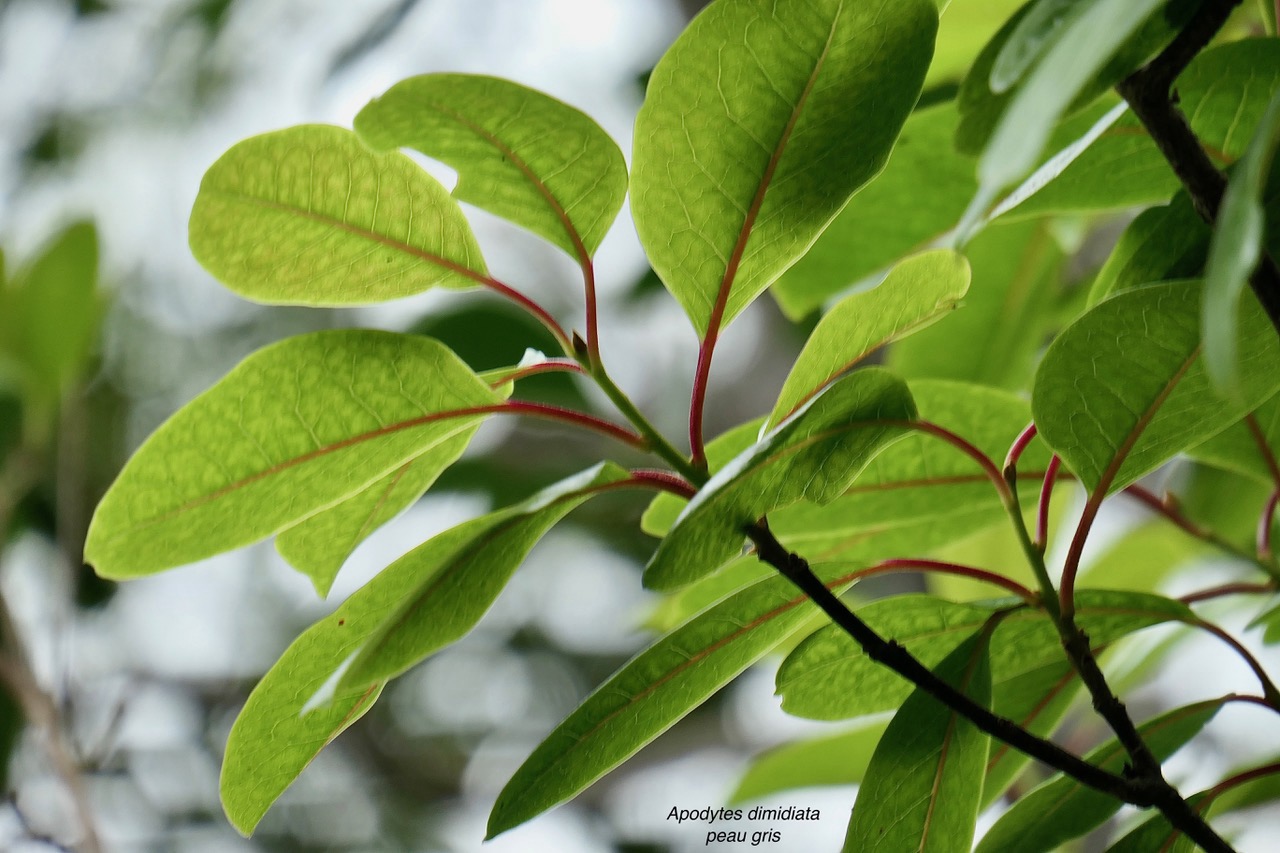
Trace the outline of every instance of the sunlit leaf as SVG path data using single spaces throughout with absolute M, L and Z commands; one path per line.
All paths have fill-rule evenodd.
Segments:
M 1200 356 L 1199 312 L 1202 289 L 1196 282 L 1174 282 L 1129 290 L 1097 305 L 1069 327 L 1051 345 L 1040 366 L 1033 391 L 1032 408 L 1041 435 L 1091 490 L 1102 486 L 1109 492 L 1122 488 L 1174 456 L 1224 430 L 1280 389 L 1280 373 L 1272 369 L 1280 358 L 1275 332 L 1256 305 L 1242 319 L 1240 328 L 1243 381 L 1239 397 L 1226 401 L 1214 401 Z
M 847 297 L 834 306 L 820 321 L 794 364 L 767 423 L 769 427 L 775 426 L 832 380 L 865 358 L 877 348 L 935 322 L 953 309 L 969 288 L 969 267 L 963 256 L 949 250 L 937 250 L 910 257 L 897 264 L 885 280 L 873 289 Z
M 251 137 L 232 147 L 207 170 L 193 208 L 189 229 L 191 248 L 196 259 L 233 291 L 256 301 L 278 304 L 331 305 L 370 303 L 410 295 L 436 285 L 468 288 L 484 278 L 487 272 L 471 230 L 456 202 L 445 189 L 409 158 L 399 153 L 377 154 L 365 147 L 351 130 L 311 124 Z
M 663 590 L 687 584 L 718 569 L 742 550 L 746 527 L 772 511 L 804 500 L 824 504 L 840 496 L 877 452 L 903 434 L 916 411 L 906 385 L 881 368 L 866 368 L 839 380 L 800 411 L 720 469 L 685 508 L 646 567 L 644 579 L 648 587 Z
M 475 75 L 442 73 L 417 76 L 400 82 L 365 107 L 355 118 L 355 131 L 377 151 L 409 146 L 454 168 L 459 176 L 453 195 L 533 231 L 580 260 L 593 254 L 618 213 L 626 193 L 627 169 L 621 153 L 610 137 L 588 116 L 554 98 L 506 80 Z
M 912 686 L 894 672 L 872 661 L 853 640 L 831 625 L 806 638 L 783 662 L 776 679 L 784 711 L 811 719 L 840 720 L 892 710 L 908 696 Z M 856 610 L 859 616 L 882 636 L 897 641 L 928 667 L 935 666 L 985 623 L 996 606 L 1008 606 L 1010 602 L 955 603 L 925 595 L 903 595 L 872 602 Z M 1057 632 L 1044 614 L 1024 608 L 1003 618 L 990 642 L 995 701 L 1003 704 L 1005 686 L 1040 668 L 1064 660 Z M 1182 603 L 1147 594 L 1083 589 L 1077 592 L 1078 620 L 1095 645 L 1105 644 L 1152 625 L 1192 618 L 1188 609 Z
M 88 534 L 85 557 L 103 577 L 140 576 L 255 542 L 316 514 L 442 445 L 452 454 L 450 439 L 475 427 L 484 414 L 452 414 L 503 402 L 444 346 L 429 339 L 377 331 L 335 330 L 299 336 L 259 350 L 167 421 L 136 452 L 98 507 Z
M 776 576 L 759 581 L 709 609 L 644 650 L 595 691 L 537 747 L 500 793 L 489 820 L 489 837 L 500 834 L 578 793 L 662 733 L 810 619 L 816 610 L 786 579 Z M 816 567 L 825 582 L 844 570 L 837 567 Z
M 858 792 L 843 849 L 847 853 L 914 850 L 924 853 L 967 853 L 971 850 L 990 739 L 971 722 L 921 689 L 917 690 L 903 703 L 879 742 Z M 934 673 L 985 707 L 991 700 L 991 672 L 985 636 L 976 636 L 961 644 L 936 668 Z
M 603 488 L 626 478 L 628 472 L 610 463 L 603 463 L 542 491 L 522 503 L 459 525 L 437 536 L 400 558 L 393 566 L 410 565 L 411 569 L 397 570 L 396 578 L 402 578 L 395 591 L 399 603 L 370 635 L 342 676 L 339 687 L 378 683 L 398 675 L 438 649 L 461 638 L 480 620 L 537 541 L 564 516 Z
M 976 189 L 974 158 L 956 152 L 950 143 L 959 118 L 953 101 L 916 111 L 907 120 L 882 172 L 850 200 L 805 255 L 783 274 L 771 290 L 783 311 L 798 320 L 844 289 L 867 278 L 915 250 L 921 249 L 954 227 Z
M 1122 806 L 1120 801 L 1106 794 L 1084 786 L 1072 778 L 1057 774 L 1018 800 L 986 834 L 976 849 L 978 853 L 1049 853 L 1068 840 L 1082 836 L 1103 823 Z M 1214 699 L 1173 710 L 1143 724 L 1138 729 L 1147 745 L 1158 760 L 1164 761 L 1195 736 L 1222 706 L 1222 700 Z M 1127 752 L 1114 738 L 1085 756 L 1086 761 L 1115 773 L 1122 772 L 1128 759 Z
M 769 0 L 720 0 L 697 17 L 658 63 L 636 122 L 631 200 L 637 230 L 654 269 L 685 309 L 701 336 L 726 324 L 806 251 L 854 192 L 880 170 L 919 93 L 933 48 L 938 12 L 932 0 L 870 0 L 854 4 L 833 0 L 778 4 Z
M 1264 190 L 1276 148 L 1280 143 L 1280 92 L 1273 97 L 1244 157 L 1232 174 L 1220 207 L 1207 260 L 1202 318 L 1205 367 L 1216 388 L 1237 393 L 1240 381 L 1237 357 L 1238 309 L 1241 293 L 1263 254 L 1265 231 Z

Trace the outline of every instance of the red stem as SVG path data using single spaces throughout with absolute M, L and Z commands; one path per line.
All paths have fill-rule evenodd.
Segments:
M 1236 582 L 1208 588 L 1181 596 L 1178 600 L 1189 605 L 1229 595 L 1242 594 L 1266 594 L 1275 590 L 1271 584 Z
M 1264 508 L 1259 520 L 1257 532 L 1257 548 L 1259 559 L 1265 562 L 1272 561 L 1274 554 L 1272 548 L 1272 528 L 1277 506 L 1280 501 L 1280 489 L 1276 489 L 1271 495 Z
M 1257 420 L 1255 414 L 1251 413 L 1245 417 L 1246 424 L 1266 464 L 1274 482 L 1280 487 L 1280 464 L 1268 444 L 1266 437 Z
M 1036 532 L 1033 544 L 1043 553 L 1047 545 L 1049 514 L 1049 508 L 1052 491 L 1061 465 L 1061 458 L 1055 454 L 1051 459 L 1044 476 L 1038 503 Z
M 574 410 L 546 404 L 522 401 L 510 401 L 504 404 L 473 409 L 468 412 L 477 414 L 487 411 L 496 413 L 509 412 L 575 424 L 607 435 L 641 450 L 647 449 L 649 445 L 647 439 L 637 433 L 589 414 Z
M 548 360 L 516 370 L 504 377 L 490 383 L 490 387 L 497 387 L 510 382 L 515 382 L 534 375 L 555 372 L 574 372 L 585 375 L 585 370 L 578 362 L 568 359 L 548 359 Z
M 517 303 L 541 322 L 553 335 L 566 353 L 572 353 L 572 346 L 569 336 L 554 318 L 539 304 L 527 296 L 513 288 L 491 277 L 472 275 L 473 280 Z
M 1280 693 L 1259 661 L 1241 642 L 1220 627 L 1206 620 L 1198 619 L 1186 623 L 1212 634 L 1231 647 L 1246 663 L 1258 678 L 1263 689 L 1263 693 L 1267 704 L 1273 711 L 1280 712 Z
M 990 458 L 974 445 L 956 434 L 936 424 L 924 420 L 908 421 L 898 421 L 888 420 L 877 422 L 893 426 L 904 426 L 913 428 L 938 438 L 952 445 L 976 461 L 1004 500 L 1011 496 L 1011 488 L 1001 472 Z
M 648 486 L 671 493 L 686 499 L 690 499 L 698 492 L 690 483 L 680 476 L 667 471 L 656 469 L 632 469 L 630 473 L 632 482 L 638 485 Z
M 1037 604 L 1038 598 L 1034 592 L 1009 578 L 980 568 L 930 559 L 901 558 L 887 560 L 844 576 L 835 585 L 854 581 L 881 574 L 908 572 L 931 572 L 959 576 L 995 585 L 1004 588 L 1032 606 Z
M 1004 465 L 1005 472 L 1015 468 L 1021 456 L 1038 432 L 1034 422 L 1026 427 L 1017 437 L 1008 451 Z

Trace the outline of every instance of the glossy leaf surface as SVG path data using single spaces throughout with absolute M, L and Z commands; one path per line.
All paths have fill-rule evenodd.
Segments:
M 259 350 L 167 421 L 136 452 L 98 507 L 89 531 L 85 557 L 105 577 L 136 576 L 187 563 L 257 541 L 308 518 L 390 474 L 411 459 L 432 452 L 455 437 L 474 428 L 484 415 L 452 416 L 454 412 L 503 402 L 444 346 L 429 339 L 378 331 L 340 330 L 298 336 Z
M 477 75 L 440 73 L 408 78 L 369 103 L 355 118 L 355 131 L 376 150 L 410 147 L 451 166 L 460 176 L 452 195 L 533 231 L 581 261 L 595 252 L 621 207 L 627 188 L 627 167 L 616 144 L 591 118 L 560 101 L 510 81 Z
M 727 323 L 803 254 L 854 193 L 880 170 L 920 91 L 933 48 L 938 12 L 932 0 L 868 0 L 856 3 L 833 0 L 776 3 L 769 0 L 721 0 L 700 13 L 659 62 L 650 79 L 647 97 L 636 120 L 631 199 L 636 228 L 654 269 L 687 312 L 700 336 Z
M 191 249 L 197 260 L 234 292 L 263 303 L 324 306 L 370 303 L 411 295 L 437 285 L 466 288 L 476 285 L 487 274 L 478 246 L 457 203 L 440 184 L 407 157 L 399 153 L 377 154 L 365 147 L 352 131 L 330 126 L 308 124 L 249 138 L 232 147 L 204 174 L 189 225 Z
M 1200 355 L 1199 317 L 1202 288 L 1195 282 L 1175 282 L 1134 289 L 1098 304 L 1068 328 L 1053 342 L 1040 365 L 1033 392 L 1033 412 L 1041 434 L 1091 490 L 1103 483 L 1108 493 L 1124 487 L 1175 455 L 1221 432 L 1280 389 L 1280 374 L 1271 369 L 1280 357 L 1275 332 L 1256 306 L 1241 319 L 1240 347 L 1243 381 L 1238 398 L 1205 405 L 1213 397 Z

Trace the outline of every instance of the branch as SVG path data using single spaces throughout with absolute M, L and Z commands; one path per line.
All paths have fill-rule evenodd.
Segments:
M 1240 0 L 1205 0 L 1185 27 L 1155 59 L 1119 83 L 1116 88 L 1142 123 L 1174 172 L 1185 187 L 1197 212 L 1210 226 L 1215 222 L 1227 184 L 1226 176 L 1212 163 L 1181 110 L 1176 107 L 1176 96 L 1171 90 L 1174 82 L 1191 61 L 1218 33 Z M 1280 333 L 1280 268 L 1265 250 L 1249 280 L 1252 289 L 1276 330 Z

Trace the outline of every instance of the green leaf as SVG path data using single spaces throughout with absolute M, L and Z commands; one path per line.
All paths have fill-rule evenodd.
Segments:
M 861 782 L 876 746 L 888 726 L 888 720 L 876 720 L 847 731 L 781 745 L 755 757 L 730 798 L 730 803 L 738 803 L 797 788 L 831 785 L 847 785 Z
M 954 308 L 967 291 L 969 283 L 969 267 L 963 256 L 948 250 L 936 250 L 908 258 L 897 264 L 884 281 L 872 289 L 852 295 L 840 301 L 819 322 L 793 366 L 767 423 L 768 427 L 776 426 L 828 383 L 851 368 L 879 347 L 935 322 Z
M 611 138 L 587 115 L 545 94 L 502 79 L 474 75 L 438 73 L 405 79 L 364 107 L 355 119 L 355 131 L 377 151 L 409 146 L 456 169 L 459 179 L 452 195 L 524 227 L 553 243 L 581 262 L 593 255 L 618 213 L 627 190 L 627 170 L 623 156 Z
M 1128 226 L 1095 279 L 1088 298 L 1088 307 L 1093 307 L 1108 297 L 1149 283 L 1197 277 L 1203 272 L 1211 232 L 1196 212 L 1187 194 L 1179 191 L 1167 204 L 1145 210 Z
M 1240 381 L 1237 349 L 1238 315 L 1240 296 L 1263 253 L 1265 232 L 1264 189 L 1276 148 L 1280 143 L 1280 95 L 1279 91 L 1273 98 L 1244 157 L 1232 174 L 1221 203 L 1207 262 L 1202 320 L 1205 366 L 1211 380 L 1217 389 L 1238 393 Z
M 1166 0 L 1094 0 L 1070 21 L 1012 95 L 980 157 L 978 167 L 979 189 L 965 219 L 975 221 L 1000 191 L 1022 177 L 1036 164 L 1055 126 L 1081 93 L 1089 90 L 1091 82 L 1106 69 L 1108 63 L 1143 26 Z
M 938 12 L 932 0 L 819 0 L 782 4 L 766 0 L 719 0 L 697 17 L 657 64 L 636 122 L 631 201 L 636 227 L 653 268 L 689 314 L 699 335 L 715 334 L 804 253 L 856 190 L 878 173 L 919 94 L 933 48 Z
M 1194 459 L 1269 484 L 1274 483 L 1275 478 L 1253 432 L 1245 421 L 1241 421 L 1202 444 L 1189 450 L 1188 455 Z M 1274 396 L 1251 414 L 1272 456 L 1280 456 L 1280 396 Z
M 1057 774 L 1021 798 L 996 823 L 976 848 L 976 853 L 1036 853 L 1057 850 L 1062 843 L 1086 834 L 1112 816 L 1123 805 L 1119 800 L 1082 785 L 1072 778 Z M 1139 733 L 1158 760 L 1165 760 L 1196 735 L 1221 707 L 1222 699 L 1213 699 L 1173 710 L 1139 726 Z M 1087 754 L 1086 761 L 1115 773 L 1123 772 L 1128 755 L 1118 741 L 1113 739 Z
M 1220 166 L 1229 165 L 1243 155 L 1251 136 L 1267 108 L 1270 95 L 1280 83 L 1280 48 L 1274 39 L 1247 39 L 1214 47 L 1198 55 L 1175 82 L 1180 107 L 1209 156 Z M 1017 216 L 1115 209 L 1162 202 L 1180 188 L 1179 181 L 1141 123 L 1131 112 L 1124 114 L 1051 182 L 1018 206 Z M 1092 111 L 1065 122 L 1059 132 L 1080 137 L 1093 121 Z
M 1014 721 L 1029 732 L 1042 737 L 1050 737 L 1066 716 L 1076 698 L 1082 691 L 1082 685 L 1070 663 L 1060 658 L 1001 681 L 995 694 L 991 709 L 998 715 Z M 982 804 L 984 808 L 997 801 L 1032 761 L 1029 756 L 1002 743 L 993 741 L 984 782 Z
M 806 638 L 783 662 L 776 678 L 783 709 L 794 715 L 820 720 L 842 720 L 895 709 L 909 694 L 912 686 L 898 675 L 869 659 L 852 639 L 831 625 Z M 924 595 L 904 595 L 872 602 L 857 610 L 858 615 L 882 636 L 897 641 L 928 667 L 935 666 L 985 623 L 996 606 L 1007 606 L 1010 602 L 955 603 Z M 1039 611 L 1023 609 L 1004 617 L 993 635 L 990 645 L 996 703 L 1005 703 L 1005 688 L 1035 670 L 1063 661 L 1060 640 L 1051 622 Z M 1098 590 L 1078 591 L 1078 620 L 1095 645 L 1104 645 L 1152 625 L 1192 618 L 1189 610 L 1179 602 L 1148 594 Z
M 323 306 L 370 303 L 406 296 L 439 285 L 465 289 L 483 281 L 487 272 L 472 232 L 456 202 L 440 184 L 402 153 L 374 154 L 350 130 L 311 124 L 251 137 L 232 147 L 207 170 L 193 208 L 189 229 L 191 249 L 197 260 L 230 289 L 250 299 L 266 303 Z
M 709 471 L 714 475 L 733 459 L 759 441 L 764 418 L 757 418 L 734 427 L 707 443 L 706 450 Z M 667 534 L 688 502 L 685 498 L 664 492 L 653 499 L 641 518 L 641 528 L 649 535 L 660 538 Z
M 807 253 L 782 275 L 771 291 L 785 313 L 796 320 L 819 308 L 825 300 L 941 237 L 955 225 L 976 189 L 973 158 L 957 153 L 950 143 L 959 119 L 953 102 L 915 111 L 907 120 L 883 171 L 851 199 Z
M 252 543 L 309 518 L 394 472 L 408 461 L 436 451 L 453 452 L 450 439 L 474 428 L 484 413 L 455 414 L 503 402 L 445 347 L 429 339 L 378 331 L 334 330 L 298 336 L 257 351 L 161 426 L 132 457 L 98 507 L 88 533 L 86 558 L 103 577 L 119 578 L 144 575 Z
M 526 821 L 566 799 L 570 799 L 661 734 L 792 633 L 803 627 L 817 611 L 786 579 L 775 576 L 760 581 L 724 600 L 641 652 L 601 686 L 539 745 L 501 791 L 489 820 L 489 838 Z M 818 569 L 826 582 L 843 568 L 827 567 Z
M 400 558 L 395 565 L 408 564 L 414 568 L 397 573 L 396 577 L 405 579 L 395 588 L 398 605 L 372 633 L 343 673 L 337 689 L 381 682 L 397 676 L 433 652 L 463 637 L 484 615 L 538 540 L 569 512 L 606 487 L 628 478 L 626 471 L 611 463 L 603 463 L 543 490 L 522 503 L 470 521 L 442 533 Z
M 913 850 L 930 853 L 968 853 L 972 845 L 990 739 L 971 722 L 920 689 L 912 693 L 890 723 L 873 756 L 856 799 L 843 849 L 846 853 Z M 984 635 L 971 637 L 938 665 L 935 673 L 984 706 L 991 702 L 991 672 Z
M 67 388 L 81 373 L 93 346 L 102 312 L 102 301 L 97 292 L 98 242 L 95 226 L 87 222 L 78 222 L 67 227 L 45 245 L 38 256 L 6 282 L 0 281 L 0 308 L 6 316 L 0 320 L 0 355 L 6 348 L 17 364 L 26 394 L 42 406 L 56 405 Z
M 824 504 L 837 498 L 876 454 L 908 429 L 906 423 L 915 418 L 915 407 L 905 384 L 881 368 L 866 368 L 838 381 L 804 408 L 718 471 L 688 504 L 645 569 L 644 583 L 652 589 L 667 590 L 689 583 L 714 571 L 741 552 L 746 527 L 770 512 L 804 500 Z
M 761 562 L 753 555 L 746 555 L 731 562 L 720 570 L 697 581 L 663 596 L 645 620 L 645 627 L 659 633 L 666 633 L 722 599 L 763 578 L 771 576 L 776 571 L 773 567 Z
M 1280 374 L 1271 368 L 1280 358 L 1275 332 L 1255 304 L 1241 322 L 1241 360 L 1246 378 L 1237 399 L 1218 401 L 1211 393 L 1200 355 L 1199 314 L 1202 287 L 1192 281 L 1153 285 L 1122 293 L 1094 307 L 1063 332 L 1050 347 L 1038 370 L 1031 403 L 1041 437 L 1060 454 L 1089 490 L 1103 488 L 1109 493 L 1132 483 L 1178 453 L 1200 443 L 1233 424 L 1280 389 Z
M 409 460 L 393 472 L 332 507 L 318 513 L 279 533 L 276 539 L 277 550 L 294 568 L 311 579 L 319 595 L 326 596 L 343 564 L 359 544 L 378 528 L 416 502 L 445 469 L 455 461 L 466 448 L 479 425 L 477 424 L 435 446 L 427 456 Z
M 908 554 L 919 555 L 970 534 L 1005 517 L 1004 506 L 989 479 L 973 459 L 934 437 L 917 433 L 902 438 L 875 457 L 842 496 L 823 507 L 802 503 L 771 514 L 771 526 L 786 545 L 813 560 L 869 561 Z M 1005 391 L 949 381 L 921 380 L 909 384 L 921 418 L 962 436 L 988 456 L 1000 459 L 1031 419 L 1027 402 Z M 1030 475 L 1045 469 L 1050 455 L 1040 446 L 1032 446 L 1022 459 L 1022 470 Z M 1039 485 L 1032 479 L 1026 484 L 1033 489 Z
M 943 322 L 934 325 L 898 342 L 890 350 L 887 362 L 892 369 L 909 378 L 929 377 L 967 381 L 1022 390 L 1032 375 L 1038 353 L 1053 324 L 1052 310 L 1063 253 L 1043 222 L 1022 222 L 989 226 L 965 247 L 972 269 L 972 284 L 961 307 Z
M 1182 848 L 1176 846 L 1176 840 L 1182 840 L 1180 834 L 1159 811 L 1152 810 L 1153 813 L 1118 840 L 1106 849 L 1106 853 L 1150 853 L 1155 850 L 1161 853 L 1182 853 Z M 1198 812 L 1204 803 L 1204 792 L 1186 798 L 1189 805 Z M 1201 849 L 1196 846 L 1189 849 L 1192 851 Z

